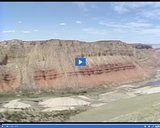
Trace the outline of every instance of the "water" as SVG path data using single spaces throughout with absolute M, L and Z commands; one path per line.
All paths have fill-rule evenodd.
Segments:
M 154 81 L 146 83 L 147 84 L 141 85 L 137 88 L 139 88 L 149 86 L 160 85 L 160 79 L 155 81 Z
M 156 80 L 158 81 L 149 82 L 143 85 L 144 86 L 149 86 L 156 85 L 160 85 L 160 80 Z

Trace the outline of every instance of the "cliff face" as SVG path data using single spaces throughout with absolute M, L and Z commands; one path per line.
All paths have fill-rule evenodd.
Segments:
M 124 43 L 120 41 L 102 41 L 89 43 L 77 41 L 69 40 L 58 40 L 36 41 L 29 42 L 18 40 L 12 40 L 8 41 L 4 41 L 0 43 L 0 92 L 13 91 L 19 91 L 23 90 L 34 91 L 54 89 L 64 89 L 68 87 L 78 88 L 81 87 L 86 87 L 105 86 L 107 87 L 127 82 L 131 82 L 139 80 L 146 79 L 150 77 L 156 73 L 158 57 L 158 53 L 153 49 L 149 46 L 145 45 L 131 45 Z M 76 57 L 82 58 L 85 57 L 87 65 L 88 66 L 76 67 L 74 62 Z

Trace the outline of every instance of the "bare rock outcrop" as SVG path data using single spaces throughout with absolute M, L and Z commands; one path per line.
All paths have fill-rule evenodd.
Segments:
M 0 42 L 0 92 L 12 91 L 16 92 L 21 91 L 36 91 L 57 89 L 61 89 L 69 87 L 75 88 L 84 87 L 89 87 L 102 86 L 109 87 L 115 84 L 119 84 L 127 82 L 131 82 L 139 80 L 143 80 L 148 78 L 152 76 L 156 73 L 157 65 L 159 54 L 153 49 L 149 46 L 140 44 L 135 45 L 131 45 L 120 41 L 104 41 L 90 42 L 90 43 L 73 40 L 65 40 L 51 39 L 53 40 L 39 41 L 32 41 L 12 40 Z M 85 67 L 76 67 L 74 62 L 76 57 L 86 58 L 87 64 Z
M 138 43 L 136 44 L 130 44 L 131 46 L 137 49 L 152 49 L 152 46 L 144 44 Z

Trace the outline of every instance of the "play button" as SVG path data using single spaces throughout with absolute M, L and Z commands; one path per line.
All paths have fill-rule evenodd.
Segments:
M 75 66 L 86 66 L 86 58 L 75 58 Z
M 81 62 L 83 61 L 79 60 L 79 64 L 83 63 Z

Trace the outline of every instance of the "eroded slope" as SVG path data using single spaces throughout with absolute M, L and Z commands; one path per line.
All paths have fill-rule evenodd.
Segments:
M 131 82 L 139 80 L 143 80 L 149 78 L 155 74 L 157 69 L 157 65 L 158 55 L 150 46 L 144 45 L 130 45 L 120 41 L 101 41 L 89 43 L 79 41 L 67 40 L 58 40 L 36 41 L 29 42 L 18 40 L 11 40 L 9 41 L 4 41 L 0 43 L 0 68 L 1 72 L 0 77 L 0 92 L 11 91 L 21 91 L 25 90 L 34 91 L 46 90 L 57 89 L 71 87 L 76 88 L 83 87 L 87 87 L 103 86 L 108 87 L 113 86 L 127 82 Z M 74 61 L 76 57 L 85 57 L 87 62 L 87 66 L 83 67 L 76 67 Z

